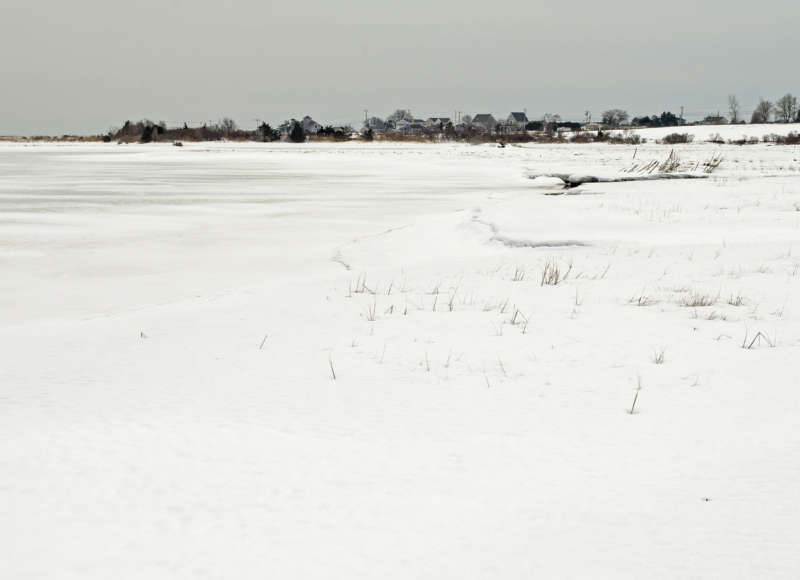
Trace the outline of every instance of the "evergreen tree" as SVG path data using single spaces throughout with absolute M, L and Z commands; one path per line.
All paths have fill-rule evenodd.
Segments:
M 293 119 L 291 129 L 289 134 L 289 138 L 292 142 L 296 143 L 300 143 L 304 142 L 306 138 L 305 131 L 302 125 L 298 121 Z

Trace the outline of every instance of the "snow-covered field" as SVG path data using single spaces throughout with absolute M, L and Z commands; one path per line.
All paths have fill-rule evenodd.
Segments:
M 667 146 L 568 145 L 516 147 L 376 144 L 312 145 L 204 144 L 200 145 L 0 145 L 0 579 L 261 579 L 798 578 L 800 559 L 800 148 L 710 145 L 698 140 L 674 149 L 689 168 L 721 152 L 725 162 L 707 180 L 588 184 L 563 194 L 547 180 L 527 180 L 526 172 L 612 173 L 670 153 Z M 547 264 L 561 270 L 559 284 L 541 284 Z
M 694 140 L 698 142 L 707 141 L 713 136 L 719 135 L 723 140 L 737 140 L 744 138 L 755 137 L 762 141 L 765 136 L 774 135 L 784 135 L 800 132 L 800 124 L 766 124 L 744 125 L 711 125 L 638 129 L 633 132 L 648 140 L 657 140 L 673 133 L 687 133 L 693 136 Z

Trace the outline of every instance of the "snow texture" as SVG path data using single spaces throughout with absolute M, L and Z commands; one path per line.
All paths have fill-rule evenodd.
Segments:
M 712 145 L 699 136 L 689 145 L 527 145 L 518 147 L 406 144 L 188 144 L 184 145 L 0 144 L 0 542 L 0 577 L 79 579 L 297 578 L 312 579 L 664 578 L 791 579 L 800 571 L 800 369 L 800 153 L 796 147 Z M 525 178 L 530 173 L 613 175 L 639 160 L 663 160 L 672 148 L 689 164 L 721 153 L 725 162 L 706 180 L 582 184 L 573 195 L 550 196 L 561 184 Z

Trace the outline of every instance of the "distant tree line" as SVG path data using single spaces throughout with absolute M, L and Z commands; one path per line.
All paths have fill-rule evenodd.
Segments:
M 302 122 L 292 118 L 276 128 L 265 122 L 260 123 L 254 130 L 241 129 L 232 118 L 225 117 L 214 123 L 206 123 L 196 127 L 191 127 L 186 123 L 179 127 L 168 127 L 164 121 L 154 122 L 147 119 L 135 122 L 126 121 L 121 128 L 109 130 L 103 137 L 103 141 L 135 142 L 148 143 L 156 141 L 205 141 L 228 140 L 272 142 L 284 139 L 291 142 L 300 143 L 312 137 L 317 140 L 345 141 L 351 138 L 353 131 L 351 127 L 320 126 L 315 124 L 315 131 L 311 135 Z
M 682 123 L 681 119 L 671 112 L 667 111 L 658 115 L 635 117 L 632 120 L 632 124 L 636 126 L 649 127 L 672 127 L 681 125 Z
M 302 120 L 290 119 L 276 128 L 265 122 L 258 124 L 255 129 L 242 129 L 229 117 L 192 127 L 185 123 L 179 127 L 168 127 L 164 121 L 126 121 L 121 128 L 110 130 L 101 138 L 106 141 L 130 142 L 244 140 L 269 142 L 281 140 L 298 143 L 311 139 L 319 140 L 342 141 L 358 138 L 370 141 L 375 139 L 410 140 L 450 140 L 471 141 L 548 139 L 562 133 L 576 133 L 582 130 L 628 129 L 638 127 L 676 127 L 688 124 L 683 118 L 670 111 L 630 118 L 627 111 L 617 108 L 604 110 L 598 123 L 591 123 L 591 112 L 586 111 L 582 122 L 563 120 L 558 113 L 545 113 L 540 120 L 529 120 L 521 113 L 513 113 L 508 120 L 497 121 L 491 114 L 480 114 L 474 119 L 467 115 L 456 119 L 432 117 L 424 121 L 414 117 L 410 110 L 398 109 L 383 119 L 374 116 L 365 118 L 363 129 L 358 134 L 349 126 L 321 125 L 306 115 Z M 773 102 L 760 97 L 750 117 L 750 124 L 800 122 L 800 108 L 797 97 L 789 92 Z M 700 124 L 733 124 L 744 123 L 741 106 L 736 95 L 729 95 L 727 116 L 717 113 L 706 116 Z M 613 141 L 612 137 L 598 134 L 596 141 Z
M 800 108 L 798 108 L 798 101 L 796 97 L 789 92 L 773 103 L 766 99 L 760 98 L 758 103 L 751 116 L 751 123 L 769 123 L 772 118 L 779 123 L 783 123 L 800 122 Z
M 750 120 L 751 124 L 761 124 L 773 122 L 782 123 L 791 123 L 800 122 L 800 108 L 797 97 L 789 92 L 773 103 L 765 98 L 760 98 L 753 111 Z M 712 113 L 703 118 L 700 124 L 737 124 L 745 122 L 741 114 L 741 107 L 737 95 L 728 95 L 728 103 L 727 118 L 719 113 Z M 665 127 L 678 126 L 686 124 L 682 118 L 669 111 L 665 111 L 658 115 L 635 117 L 631 120 L 631 125 L 641 127 Z M 626 111 L 618 109 L 612 109 L 602 113 L 602 124 L 608 127 L 621 127 L 627 123 L 628 115 Z
M 180 127 L 168 128 L 164 121 L 154 122 L 147 120 L 143 120 L 136 122 L 126 121 L 120 129 L 109 131 L 104 137 L 104 141 L 137 142 L 145 143 L 170 140 L 175 141 L 185 140 L 190 141 L 212 141 L 225 139 L 238 140 L 257 140 L 259 136 L 266 140 L 273 140 L 281 135 L 275 136 L 274 132 L 268 125 L 259 127 L 258 130 L 249 131 L 240 129 L 232 119 L 224 118 L 216 123 L 203 125 L 198 127 L 189 127 L 186 122 Z

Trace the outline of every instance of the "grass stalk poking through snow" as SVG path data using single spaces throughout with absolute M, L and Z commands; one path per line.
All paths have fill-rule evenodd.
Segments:
M 336 381 L 337 377 L 332 360 L 332 355 L 329 355 L 329 364 L 331 375 L 332 380 Z
M 352 293 L 361 294 L 369 293 L 370 294 L 375 294 L 375 291 L 370 288 L 366 285 L 366 275 L 362 275 L 357 278 L 355 284 L 355 288 L 348 288 Z
M 673 149 L 668 156 L 658 167 L 658 173 L 672 173 L 676 171 L 680 166 L 680 159 Z
M 706 307 L 714 305 L 718 301 L 719 295 L 714 296 L 710 294 L 704 294 L 694 291 L 682 298 L 680 304 L 685 307 Z
M 500 368 L 503 375 L 503 376 L 507 377 L 507 372 L 502 360 L 498 354 L 497 361 L 498 359 L 499 368 Z
M 657 303 L 658 301 L 650 296 L 646 295 L 643 288 L 638 296 L 634 296 L 629 299 L 629 303 L 638 306 L 644 307 L 653 305 Z
M 548 259 L 542 271 L 540 282 L 540 286 L 551 285 L 557 285 L 567 279 L 572 269 L 572 264 L 570 261 L 566 272 L 562 275 L 560 266 L 555 259 Z
M 376 319 L 376 304 L 375 300 L 372 304 L 367 307 L 367 320 L 373 323 Z
M 635 414 L 635 410 L 638 399 L 639 393 L 642 387 L 641 382 L 641 376 L 637 376 L 637 386 L 631 408 L 630 407 L 629 414 Z
M 740 293 L 735 295 L 731 295 L 728 300 L 728 304 L 732 306 L 738 307 L 743 305 L 744 304 L 744 300 Z
M 750 341 L 749 338 L 749 331 L 746 331 L 741 348 L 750 350 L 764 342 L 771 348 L 774 348 L 776 345 L 776 340 L 771 338 L 765 334 L 759 331 Z

